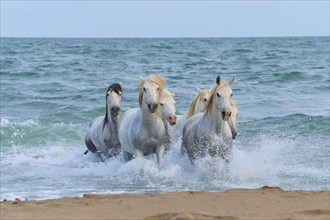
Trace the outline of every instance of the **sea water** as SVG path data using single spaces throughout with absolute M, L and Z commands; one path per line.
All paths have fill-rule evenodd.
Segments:
M 285 37 L 279 38 L 230 38 L 154 39 L 99 39 L 1 38 L 1 175 L 1 199 L 13 199 L 17 197 L 32 199 L 57 198 L 67 196 L 81 196 L 85 193 L 163 193 L 175 191 L 222 191 L 233 188 L 254 188 L 266 185 L 277 186 L 287 190 L 329 190 L 329 152 L 330 148 L 329 137 L 330 130 L 329 119 L 329 80 L 330 44 L 329 37 Z M 171 149 L 165 156 L 163 169 L 159 170 L 154 155 L 124 163 L 122 156 L 103 161 L 91 153 L 84 155 L 85 147 L 84 138 L 91 119 L 105 114 L 105 82 L 110 83 L 121 81 L 123 85 L 121 112 L 131 107 L 138 107 L 138 92 L 139 76 L 147 76 L 154 73 L 161 74 L 166 81 L 166 87 L 175 94 L 177 114 L 185 114 L 198 88 L 202 89 L 214 86 L 216 76 L 220 75 L 224 81 L 234 76 L 233 97 L 239 102 L 238 134 L 233 144 L 233 157 L 228 165 L 219 158 L 204 158 L 197 160 L 195 166 L 191 165 L 187 156 L 180 156 L 180 141 L 171 144 Z

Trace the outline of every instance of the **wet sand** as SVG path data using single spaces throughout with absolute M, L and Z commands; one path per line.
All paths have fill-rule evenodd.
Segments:
M 6 201 L 0 203 L 1 219 L 145 219 L 149 220 L 153 219 L 170 220 L 201 219 L 218 219 L 222 220 L 243 219 L 330 219 L 330 191 L 285 191 L 276 187 L 264 187 L 257 189 L 235 189 L 224 192 L 178 192 L 163 194 L 119 194 L 115 195 L 93 194 L 86 194 L 82 197 L 29 201 Z

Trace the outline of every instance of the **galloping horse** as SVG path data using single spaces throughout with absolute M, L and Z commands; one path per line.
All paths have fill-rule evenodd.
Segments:
M 231 151 L 232 139 L 232 134 L 229 125 L 227 123 L 231 116 L 230 103 L 230 99 L 233 93 L 231 88 L 234 80 L 234 78 L 227 82 L 228 83 L 221 81 L 219 75 L 216 79 L 216 86 L 212 87 L 210 99 L 207 104 L 205 113 L 198 113 L 188 119 L 185 124 L 183 130 L 182 148 L 187 152 L 189 159 L 193 162 L 198 157 L 203 157 L 208 154 L 212 156 L 219 155 L 227 160 Z
M 176 123 L 177 117 L 175 111 L 176 113 L 176 108 L 175 103 L 176 103 L 174 99 L 175 94 L 165 89 L 164 89 L 160 102 L 160 107 L 161 117 L 165 126 L 166 138 L 165 143 L 166 141 L 166 149 L 168 149 L 169 145 L 171 142 L 171 138 L 169 132 L 169 125 L 173 127 Z M 131 111 L 132 111 L 132 109 L 128 110 Z M 135 111 L 137 110 L 136 108 Z
M 123 150 L 124 158 L 126 161 L 132 158 L 132 154 L 141 159 L 144 155 L 148 155 L 152 153 L 156 153 L 158 166 L 161 168 L 165 150 L 165 137 L 166 135 L 164 122 L 161 115 L 160 108 L 160 102 L 163 93 L 165 82 L 159 75 L 152 75 L 146 78 L 140 77 L 139 93 L 139 101 L 140 109 L 131 109 L 125 112 L 121 117 L 119 124 L 119 130 L 118 132 L 121 145 Z
M 120 105 L 121 98 L 122 92 L 122 88 L 121 84 L 114 83 L 110 85 L 107 85 L 106 100 L 106 112 L 105 116 L 101 116 L 96 118 L 92 120 L 86 134 L 85 143 L 89 151 L 94 153 L 99 152 L 104 155 L 109 157 L 116 156 L 120 151 L 120 144 L 118 136 L 118 124 Z M 88 152 L 86 150 L 85 154 Z

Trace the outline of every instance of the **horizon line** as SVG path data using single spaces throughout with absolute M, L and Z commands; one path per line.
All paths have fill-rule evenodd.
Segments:
M 278 35 L 280 36 L 209 36 L 211 37 L 203 36 L 187 36 L 181 37 L 183 36 L 171 37 L 167 36 L 157 37 L 122 37 L 124 36 L 118 37 L 99 37 L 95 36 L 91 37 L 85 37 L 77 36 L 73 37 L 53 36 L 49 36 L 45 37 L 41 36 L 0 36 L 0 38 L 44 38 L 71 39 L 78 39 L 76 38 L 83 39 L 178 39 L 182 38 L 183 39 L 204 38 L 278 38 L 283 38 L 294 37 L 292 38 L 301 37 L 330 37 L 330 35 L 286 35 L 288 36 L 282 35 Z

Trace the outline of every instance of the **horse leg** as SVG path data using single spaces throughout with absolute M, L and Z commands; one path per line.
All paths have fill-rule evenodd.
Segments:
M 124 161 L 127 162 L 133 159 L 133 155 L 128 152 L 124 150 L 123 149 L 123 153 Z
M 90 152 L 94 153 L 98 150 L 97 149 L 93 143 L 92 142 L 89 136 L 89 134 L 87 134 L 85 138 L 85 143 L 89 151 L 92 151 Z
M 157 146 L 156 153 L 157 157 L 157 161 L 159 169 L 162 169 L 163 160 L 165 152 L 165 147 L 166 146 L 162 145 L 158 147 Z

